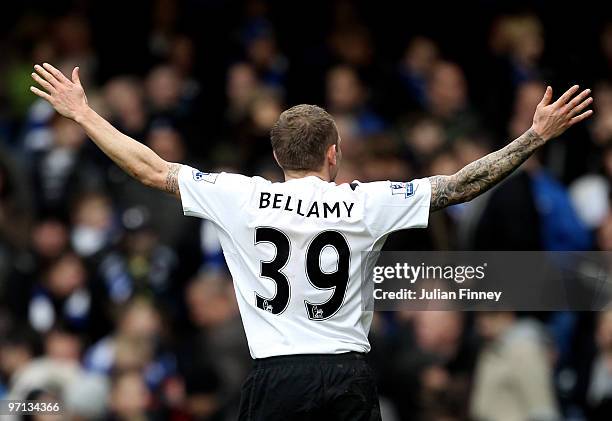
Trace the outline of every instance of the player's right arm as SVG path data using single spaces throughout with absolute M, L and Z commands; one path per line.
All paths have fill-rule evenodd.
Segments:
M 178 173 L 182 165 L 165 161 L 149 148 L 143 144 L 123 134 L 89 107 L 86 96 L 80 81 L 78 66 L 72 71 L 72 81 L 50 64 L 44 63 L 43 66 L 36 65 L 32 77 L 44 90 L 34 87 L 30 88 L 33 93 L 49 102 L 58 113 L 73 120 L 83 127 L 87 134 L 101 150 L 123 170 L 145 185 L 165 191 L 179 197 Z
M 522 135 L 503 148 L 471 163 L 453 175 L 447 176 L 434 176 L 429 178 L 431 185 L 431 200 L 430 211 L 438 210 L 451 205 L 468 201 L 487 191 L 505 178 L 515 170 L 539 148 L 549 140 L 560 135 L 571 126 L 586 119 L 592 114 L 591 110 L 584 111 L 591 104 L 592 100 L 589 96 L 590 90 L 585 90 L 573 98 L 580 88 L 576 85 L 567 91 L 556 101 L 551 104 L 552 94 L 552 89 L 548 87 L 541 102 L 537 106 L 534 116 L 532 127 Z

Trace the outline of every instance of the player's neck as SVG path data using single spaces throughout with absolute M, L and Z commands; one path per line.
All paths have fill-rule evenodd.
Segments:
M 284 171 L 285 181 L 287 181 L 295 179 L 299 179 L 311 176 L 317 177 L 326 182 L 330 182 L 330 177 L 327 171 L 297 171 L 287 170 L 289 171 Z

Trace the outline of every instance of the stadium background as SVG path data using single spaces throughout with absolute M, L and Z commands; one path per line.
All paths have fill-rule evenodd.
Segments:
M 425 250 L 612 250 L 612 223 L 608 195 L 612 166 L 612 21 L 603 2 L 584 1 L 565 6 L 556 2 L 426 2 L 417 6 L 411 2 L 158 0 L 150 1 L 82 1 L 24 2 L 4 5 L 0 18 L 0 253 L 0 398 L 60 396 L 73 419 L 115 419 L 226 420 L 234 417 L 241 383 L 251 364 L 231 286 L 216 239 L 207 223 L 183 216 L 176 200 L 141 186 L 122 173 L 87 140 L 79 127 L 57 115 L 29 92 L 31 65 L 47 61 L 67 72 L 78 63 L 91 105 L 120 129 L 150 146 L 166 160 L 188 163 L 206 171 L 225 170 L 277 179 L 281 176 L 272 159 L 267 132 L 283 108 L 301 102 L 323 104 L 337 119 L 345 157 L 339 181 L 399 179 L 450 173 L 527 130 L 546 83 L 559 93 L 575 82 L 594 90 L 596 116 L 548 145 L 501 187 L 469 204 L 450 208 L 432 215 L 429 229 L 393 234 L 385 248 Z M 464 420 L 479 413 L 490 414 L 490 419 L 551 419 L 544 414 L 560 414 L 567 419 L 610 419 L 612 392 L 612 313 L 477 314 L 444 312 L 400 313 L 378 313 L 373 324 L 371 362 L 376 367 L 385 419 Z

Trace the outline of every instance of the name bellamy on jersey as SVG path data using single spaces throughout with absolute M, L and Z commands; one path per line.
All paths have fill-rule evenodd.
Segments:
M 354 202 L 348 202 L 344 201 L 331 204 L 324 202 L 313 202 L 309 205 L 303 203 L 302 199 L 296 199 L 289 195 L 277 193 L 273 194 L 268 192 L 261 192 L 260 196 L 259 205 L 260 209 L 270 208 L 275 209 L 279 209 L 290 212 L 294 212 L 304 217 L 318 217 L 327 218 L 330 216 L 334 216 L 338 218 L 345 215 L 350 218 L 354 206 Z

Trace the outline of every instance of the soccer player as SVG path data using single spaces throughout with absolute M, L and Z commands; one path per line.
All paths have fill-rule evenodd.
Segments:
M 243 385 L 240 420 L 378 420 L 380 416 L 377 393 L 372 372 L 363 357 L 371 349 L 367 338 L 373 314 L 362 310 L 359 274 L 362 252 L 380 249 L 389 233 L 397 230 L 427 227 L 429 213 L 454 204 L 468 201 L 491 188 L 511 173 L 545 143 L 591 115 L 589 89 L 578 94 L 579 86 L 574 86 L 552 103 L 553 91 L 549 86 L 535 112 L 532 127 L 505 147 L 474 162 L 450 176 L 436 176 L 410 181 L 334 184 L 342 158 L 341 140 L 332 117 L 321 108 L 311 105 L 298 105 L 283 112 L 270 132 L 275 159 L 285 173 L 285 182 L 272 183 L 262 178 L 236 174 L 203 172 L 178 163 L 166 162 L 144 145 L 121 133 L 89 107 L 79 79 L 79 69 L 75 67 L 70 80 L 52 65 L 36 65 L 32 76 L 42 89 L 31 87 L 32 92 L 51 103 L 57 112 L 81 125 L 97 146 L 125 171 L 145 185 L 170 193 L 180 199 L 186 215 L 209 219 L 217 228 L 226 260 L 233 277 L 235 291 L 255 368 Z

